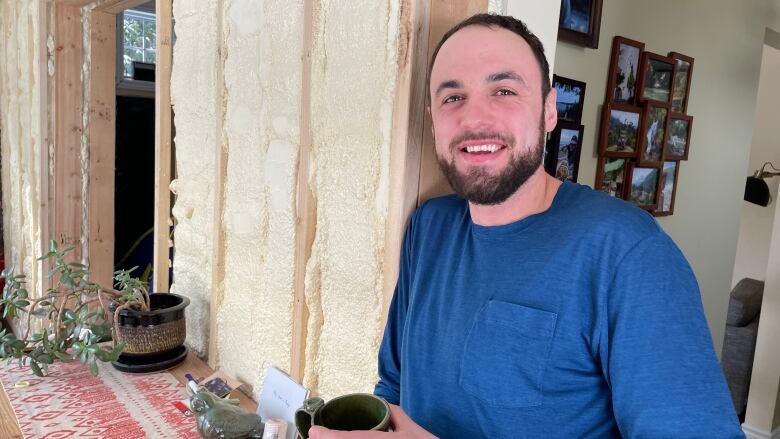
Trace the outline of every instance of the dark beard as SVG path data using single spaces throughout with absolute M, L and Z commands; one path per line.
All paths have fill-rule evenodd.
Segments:
M 497 175 L 492 175 L 476 167 L 469 170 L 466 175 L 457 170 L 453 159 L 448 162 L 437 154 L 437 161 L 455 193 L 473 203 L 481 205 L 495 205 L 503 203 L 513 194 L 535 173 L 542 163 L 544 146 L 545 134 L 542 115 L 539 126 L 539 137 L 536 145 L 531 145 L 530 149 L 512 158 L 506 168 Z M 511 151 L 515 146 L 515 140 L 513 136 L 494 132 L 481 132 L 477 133 L 466 133 L 453 140 L 449 146 L 454 155 L 457 151 L 458 145 L 464 141 L 489 138 L 497 138 L 504 142 Z

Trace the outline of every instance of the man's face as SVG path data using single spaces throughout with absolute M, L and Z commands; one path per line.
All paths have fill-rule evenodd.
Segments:
M 541 93 L 541 72 L 530 47 L 523 38 L 508 30 L 496 27 L 470 26 L 458 31 L 442 45 L 432 68 L 430 85 L 431 101 L 430 111 L 432 119 L 437 159 L 454 190 L 471 202 L 488 205 L 501 203 L 514 193 L 541 165 L 545 132 L 552 130 L 556 124 L 555 91 L 551 91 L 544 102 Z

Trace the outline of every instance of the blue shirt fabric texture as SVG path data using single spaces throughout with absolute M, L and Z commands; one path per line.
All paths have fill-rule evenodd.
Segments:
M 417 210 L 408 226 L 402 251 L 399 277 L 379 355 L 379 380 L 374 393 L 403 408 L 411 418 L 440 438 L 743 438 L 712 343 L 695 277 L 681 252 L 648 213 L 580 184 L 562 183 L 549 210 L 503 226 L 483 227 L 472 222 L 466 200 L 454 195 L 430 200 Z

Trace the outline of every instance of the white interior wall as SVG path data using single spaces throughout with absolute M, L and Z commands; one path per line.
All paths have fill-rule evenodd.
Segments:
M 780 114 L 777 110 L 777 102 L 780 102 L 780 84 L 776 81 L 780 76 L 780 50 L 764 44 L 757 99 L 749 163 L 745 175 L 751 175 L 766 162 L 771 162 L 780 169 L 780 148 L 778 148 L 778 136 L 776 128 L 780 122 Z M 747 277 L 764 280 L 766 276 L 770 240 L 775 210 L 772 205 L 764 207 L 743 201 L 741 204 L 739 230 L 734 269 L 732 280 L 732 287 L 743 278 Z M 779 177 L 767 179 L 773 204 L 777 202 Z
M 700 285 L 704 307 L 717 353 L 721 350 L 725 319 L 735 257 L 739 217 L 748 160 L 765 27 L 774 19 L 775 0 L 753 1 L 749 6 L 728 0 L 705 0 L 637 2 L 604 0 L 599 49 L 592 50 L 562 42 L 558 44 L 555 67 L 557 74 L 586 82 L 587 86 L 582 121 L 585 127 L 579 173 L 579 182 L 592 186 L 595 179 L 598 123 L 605 90 L 612 40 L 616 34 L 646 43 L 646 50 L 662 54 L 677 51 L 695 58 L 688 111 L 694 118 L 689 159 L 681 164 L 674 216 L 658 219 L 661 225 L 681 248 L 691 264 Z
M 776 405 L 780 391 L 780 351 L 777 339 L 780 332 L 780 233 L 772 233 L 768 255 L 768 261 L 758 334 L 750 385 L 745 423 L 752 429 L 768 433 L 778 426 L 775 420 L 780 409 Z M 780 232 L 780 203 L 775 202 L 771 205 L 774 211 L 772 229 Z

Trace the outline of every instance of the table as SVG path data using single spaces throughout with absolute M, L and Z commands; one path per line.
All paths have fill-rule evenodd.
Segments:
M 16 439 L 24 438 L 17 424 L 16 417 L 7 395 L 0 385 L 0 438 Z M 214 371 L 196 356 L 190 352 L 182 363 L 167 372 L 182 384 L 186 386 L 187 379 L 183 376 L 188 373 L 197 378 L 202 377 L 206 377 L 212 374 Z M 257 405 L 254 401 L 242 392 L 238 390 L 234 390 L 231 394 L 231 398 L 236 398 L 240 400 L 240 407 L 247 411 L 255 412 Z M 105 364 L 100 367 L 111 367 L 109 364 Z

